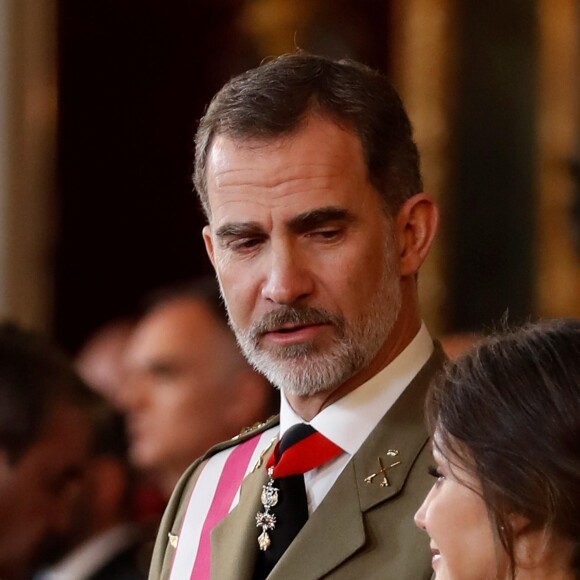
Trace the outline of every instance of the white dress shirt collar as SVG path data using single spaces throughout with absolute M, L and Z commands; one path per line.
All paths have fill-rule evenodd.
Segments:
M 46 570 L 37 576 L 38 580 L 83 580 L 90 577 L 94 573 L 104 564 L 131 544 L 137 536 L 137 529 L 131 524 L 118 526 L 91 539 L 77 548 L 52 568 Z
M 427 361 L 433 352 L 433 342 L 425 325 L 423 323 L 418 333 L 402 352 L 388 365 L 372 378 L 353 391 L 321 411 L 310 423 L 315 429 L 340 447 L 349 455 L 354 455 L 382 418 Z M 281 393 L 280 436 L 293 425 L 305 421 L 292 409 L 283 392 Z

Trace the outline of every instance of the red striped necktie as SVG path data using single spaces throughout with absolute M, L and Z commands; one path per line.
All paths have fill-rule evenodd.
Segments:
M 270 481 L 265 485 L 262 494 L 264 512 L 257 514 L 257 526 L 263 528 L 259 540 L 260 549 L 254 575 L 255 580 L 266 578 L 276 563 L 301 529 L 308 518 L 308 509 L 303 474 L 324 464 L 343 452 L 341 448 L 329 440 L 309 425 L 302 423 L 293 426 L 284 434 L 267 463 L 266 467 L 270 476 Z
M 340 454 L 343 450 L 338 446 L 318 432 L 310 425 L 300 423 L 291 427 L 284 435 L 269 459 L 266 468 L 273 468 L 272 478 L 276 479 L 293 475 L 303 474 L 308 471 L 320 466 Z

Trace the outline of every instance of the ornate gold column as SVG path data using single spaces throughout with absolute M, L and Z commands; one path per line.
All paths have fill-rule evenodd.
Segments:
M 52 240 L 53 216 L 52 212 L 56 139 L 56 0 L 0 0 L 0 262 L 0 315 L 37 328 L 47 329 L 52 315 L 53 270 Z
M 580 63 L 578 55 L 579 11 L 577 0 L 538 0 L 539 44 L 538 131 L 538 186 L 537 223 L 538 227 L 536 253 L 537 257 L 536 298 L 537 311 L 540 316 L 580 316 L 580 256 L 574 253 L 571 235 L 570 210 L 574 188 L 569 164 L 579 144 L 580 133 L 579 110 L 580 105 L 578 72 Z
M 426 191 L 432 194 L 442 209 L 442 218 L 445 223 L 446 191 L 450 178 L 451 164 L 451 128 L 450 117 L 453 106 L 454 52 L 454 0 L 395 0 L 392 31 L 392 45 L 394 82 L 401 94 L 414 126 L 416 139 L 422 156 L 422 167 Z M 420 274 L 420 294 L 424 316 L 433 332 L 439 333 L 445 330 L 444 306 L 446 297 L 444 274 L 445 224 L 443 223 L 434 247 Z

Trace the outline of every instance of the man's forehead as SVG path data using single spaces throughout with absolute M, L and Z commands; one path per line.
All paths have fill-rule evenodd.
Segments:
M 215 134 L 208 148 L 208 155 L 211 155 L 214 150 L 218 150 L 225 147 L 234 150 L 239 149 L 258 150 L 271 147 L 279 147 L 290 141 L 297 131 L 287 133 L 283 133 L 279 135 L 264 136 L 256 135 L 235 135 L 223 132 Z
M 200 298 L 187 297 L 172 300 L 155 308 L 138 326 L 126 352 L 125 363 L 129 370 L 142 370 L 156 367 L 181 365 L 184 360 L 196 360 L 201 357 L 205 357 L 209 341 L 214 341 L 224 333 L 227 337 L 229 331 L 216 318 L 209 305 Z
M 237 137 L 226 134 L 218 134 L 213 139 L 207 153 L 207 164 L 209 173 L 214 172 L 220 168 L 223 163 L 227 161 L 233 156 L 240 156 L 245 154 L 252 155 L 257 155 L 264 154 L 273 150 L 278 150 L 287 146 L 291 139 L 291 135 L 283 135 L 264 138 L 254 137 Z
M 339 207 L 356 215 L 358 206 L 368 202 L 368 196 L 377 197 L 371 204 L 375 205 L 379 196 L 370 182 L 359 139 L 355 134 L 326 119 L 312 119 L 297 132 L 276 139 L 258 140 L 236 140 L 226 135 L 218 136 L 212 146 L 207 175 L 207 192 L 211 213 L 210 221 L 213 230 L 229 223 L 261 223 L 268 229 L 272 224 L 267 222 L 271 220 L 282 223 L 297 219 L 303 214 L 319 211 L 327 206 Z
M 216 134 L 209 145 L 207 153 L 207 174 L 208 180 L 212 173 L 219 172 L 223 165 L 229 163 L 232 158 L 242 158 L 246 156 L 254 158 L 278 152 L 284 156 L 290 151 L 302 151 L 314 161 L 320 151 L 332 150 L 334 154 L 338 153 L 355 161 L 365 164 L 365 158 L 361 141 L 356 131 L 327 117 L 316 115 L 311 115 L 293 130 L 276 135 L 257 136 L 239 136 L 222 133 Z
M 338 131 L 348 133 L 358 138 L 358 133 L 346 120 L 342 120 L 321 111 L 312 111 L 304 114 L 300 121 L 296 125 L 278 133 L 271 134 L 265 133 L 238 132 L 221 129 L 212 134 L 207 147 L 207 154 L 210 155 L 217 142 L 219 146 L 224 143 L 230 144 L 235 148 L 259 149 L 265 147 L 275 147 L 284 145 L 311 129 Z
M 129 347 L 128 352 L 148 346 L 181 341 L 189 343 L 199 334 L 199 328 L 210 329 L 221 326 L 210 307 L 202 298 L 185 296 L 187 297 L 176 297 L 156 306 L 141 320 L 136 329 Z

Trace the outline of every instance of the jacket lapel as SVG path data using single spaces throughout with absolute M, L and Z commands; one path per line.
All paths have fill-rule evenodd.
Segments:
M 423 401 L 430 382 L 436 370 L 441 368 L 445 357 L 437 345 L 433 355 L 347 465 L 325 498 L 272 571 L 268 580 L 284 580 L 291 578 L 310 580 L 324 576 L 351 556 L 365 544 L 364 512 L 397 496 L 403 487 L 412 466 L 428 439 L 423 420 Z M 261 509 L 260 495 L 267 478 L 264 467 L 247 476 L 242 486 L 239 505 L 212 531 L 212 579 L 232 578 L 247 579 L 252 578 L 257 552 L 257 530 L 254 517 Z M 385 472 L 380 473 L 379 457 Z M 381 485 L 386 476 L 389 485 Z
M 364 512 L 382 503 L 395 498 L 399 494 L 416 459 L 428 440 L 423 419 L 423 402 L 430 382 L 436 370 L 440 369 L 445 359 L 437 345 L 434 354 L 371 434 L 343 471 L 332 488 L 270 574 L 269 580 L 284 580 L 291 578 L 310 580 L 323 577 L 346 560 L 365 544 Z M 380 473 L 379 457 L 386 471 Z M 381 485 L 385 476 L 389 485 Z
M 327 496 L 308 520 L 303 528 L 269 575 L 268 580 L 286 580 L 290 578 L 299 578 L 303 580 L 309 580 L 322 577 L 359 549 L 365 543 L 365 534 L 362 514 L 358 497 L 352 493 L 352 488 L 355 484 L 355 471 L 351 460 L 347 465 L 339 478 Z
M 435 373 L 440 370 L 445 359 L 437 344 L 435 351 L 426 364 L 370 435 L 352 461 L 356 472 L 356 483 L 361 504 L 361 510 L 365 511 L 384 501 L 394 498 L 401 490 L 417 457 L 428 441 L 428 437 L 424 423 L 424 401 L 430 383 Z

